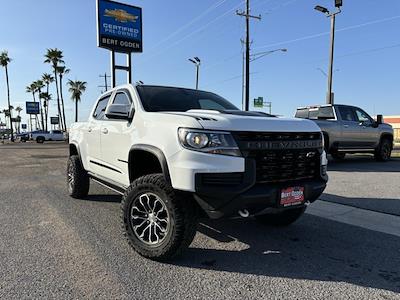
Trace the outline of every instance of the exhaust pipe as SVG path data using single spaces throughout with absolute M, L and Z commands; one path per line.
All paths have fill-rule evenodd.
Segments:
M 238 212 L 241 217 L 244 218 L 248 218 L 250 215 L 249 211 L 246 209 L 242 209 L 244 210 L 239 210 Z

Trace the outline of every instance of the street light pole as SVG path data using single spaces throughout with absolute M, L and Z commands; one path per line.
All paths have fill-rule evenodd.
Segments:
M 247 92 L 245 80 L 246 64 L 246 59 L 245 54 L 243 51 L 242 64 L 242 109 L 249 110 L 249 102 L 247 102 L 246 101 Z M 280 49 L 278 49 L 252 54 L 250 54 L 249 63 L 250 63 L 263 57 L 271 54 L 277 52 L 287 52 L 288 50 L 284 48 Z M 247 109 L 246 108 L 246 103 L 247 103 Z M 245 94 L 246 91 L 246 95 Z
M 334 104 L 334 95 L 332 91 L 333 87 L 333 75 L 334 53 L 335 33 L 335 29 L 336 15 L 340 13 L 341 13 L 341 6 L 343 5 L 343 1 L 341 0 L 335 0 L 335 6 L 337 9 L 337 11 L 332 13 L 326 8 L 321 6 L 317 5 L 314 9 L 325 14 L 325 15 L 331 19 L 331 27 L 330 50 L 329 67 L 328 74 L 328 84 L 326 100 L 327 104 Z
M 334 51 L 335 33 L 335 29 L 336 13 L 332 14 L 331 15 L 331 32 L 330 53 L 330 59 L 328 75 L 328 87 L 327 98 L 326 100 L 327 104 L 334 104 L 334 98 L 332 90 L 333 80 L 333 73 L 334 55 Z
M 197 57 L 192 58 L 194 59 L 190 58 L 189 61 L 192 62 L 194 65 L 195 63 L 196 69 L 196 90 L 200 89 L 199 88 L 199 74 L 200 72 L 201 60 Z

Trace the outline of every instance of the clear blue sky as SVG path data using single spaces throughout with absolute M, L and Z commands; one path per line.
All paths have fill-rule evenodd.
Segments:
M 148 84 L 174 85 L 193 88 L 195 79 L 194 66 L 186 60 L 190 57 L 199 56 L 202 60 L 200 87 L 220 94 L 241 107 L 241 76 L 242 68 L 240 39 L 244 33 L 244 19 L 235 15 L 235 9 L 244 7 L 243 0 L 176 0 L 172 1 L 156 0 L 128 0 L 124 2 L 143 7 L 144 53 L 133 56 L 134 80 L 141 80 Z M 3 1 L 0 16 L 1 35 L 0 50 L 6 49 L 13 60 L 9 67 L 12 105 L 25 108 L 24 101 L 31 100 L 31 95 L 25 93 L 25 86 L 51 69 L 42 62 L 46 48 L 58 48 L 64 51 L 66 64 L 72 71 L 66 78 L 88 81 L 88 89 L 82 98 L 80 120 L 85 120 L 101 89 L 97 87 L 102 81 L 99 75 L 109 70 L 109 55 L 107 50 L 96 48 L 96 23 L 95 0 L 20 0 L 16 1 Z M 287 47 L 288 53 L 276 53 L 258 60 L 252 64 L 251 98 L 262 96 L 273 103 L 273 112 L 290 117 L 298 106 L 325 102 L 326 78 L 317 68 L 327 70 L 329 41 L 329 19 L 312 9 L 318 4 L 332 8 L 334 0 L 252 0 L 252 14 L 262 14 L 262 21 L 252 21 L 251 26 L 253 53 Z M 343 12 L 337 19 L 336 54 L 334 88 L 337 102 L 362 106 L 372 114 L 400 114 L 400 0 L 344 0 Z M 6 96 L 4 70 L 0 70 L 0 108 L 6 107 Z M 65 88 L 68 123 L 74 118 L 74 107 Z M 52 102 L 51 115 L 56 115 L 55 101 Z M 120 74 L 119 82 L 124 83 L 124 74 Z

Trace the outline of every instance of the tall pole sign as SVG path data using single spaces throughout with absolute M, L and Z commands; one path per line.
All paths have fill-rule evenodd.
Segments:
M 98 43 L 98 47 L 104 48 L 110 50 L 111 70 L 111 79 L 112 87 L 115 87 L 116 83 L 116 70 L 122 70 L 127 71 L 128 74 L 127 79 L 128 83 L 132 83 L 132 66 L 131 53 L 140 53 L 143 51 L 142 42 L 142 9 L 138 7 L 108 0 L 97 0 L 97 20 L 98 34 L 97 39 Z M 115 53 L 125 53 L 127 56 L 127 66 L 115 65 Z

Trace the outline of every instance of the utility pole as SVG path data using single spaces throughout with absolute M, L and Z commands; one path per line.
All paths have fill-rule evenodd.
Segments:
M 245 80 L 246 84 L 245 95 L 245 111 L 249 111 L 250 95 L 250 20 L 251 18 L 259 20 L 261 20 L 261 15 L 258 16 L 250 15 L 250 0 L 246 0 L 246 12 L 240 11 L 235 12 L 238 16 L 245 17 L 246 19 L 246 29 L 245 48 L 246 46 L 245 53 L 245 71 L 246 75 Z
M 100 78 L 104 78 L 104 85 L 97 86 L 100 88 L 104 88 L 105 90 L 105 92 L 109 90 L 107 89 L 111 87 L 108 84 L 108 80 L 106 80 L 112 76 L 108 76 L 106 72 L 104 75 L 99 75 Z

